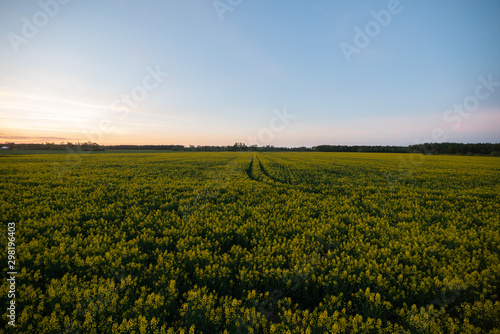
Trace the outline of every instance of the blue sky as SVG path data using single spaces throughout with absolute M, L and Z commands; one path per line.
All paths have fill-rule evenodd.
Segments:
M 101 144 L 147 144 L 226 145 L 234 143 L 283 146 L 312 146 L 322 144 L 406 145 L 424 141 L 500 142 L 500 2 L 495 0 L 391 1 L 264 1 L 260 0 L 106 1 L 48 0 L 25 2 L 0 0 L 0 142 L 30 142 L 95 141 Z M 128 94 L 129 104 L 122 102 Z

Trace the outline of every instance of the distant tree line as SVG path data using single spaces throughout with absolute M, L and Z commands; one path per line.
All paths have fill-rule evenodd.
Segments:
M 12 150 L 62 150 L 85 151 L 104 151 L 103 147 L 96 143 L 93 143 L 89 141 L 89 142 L 80 143 L 80 142 L 75 143 L 67 142 L 66 143 L 62 142 L 58 144 L 53 142 L 51 143 L 47 142 L 42 144 L 38 143 L 26 143 L 28 144 L 21 143 L 17 143 L 9 142 L 11 143 L 6 143 L 2 146 L 5 146 Z
M 361 146 L 353 145 L 355 146 L 339 145 L 319 145 L 321 146 L 316 146 L 311 149 L 319 152 L 362 152 L 385 153 L 408 153 L 408 148 L 404 146 L 367 146 L 365 145 Z
M 489 155 L 500 156 L 500 143 L 493 144 L 491 143 L 478 143 L 474 144 L 452 143 L 423 143 L 425 144 L 414 145 L 408 146 L 408 152 L 414 152 L 426 154 L 449 154 L 472 155 Z
M 192 145 L 187 146 L 179 145 L 108 145 L 104 147 L 109 150 L 156 150 L 179 151 L 200 151 L 207 152 L 214 151 L 212 152 L 231 151 L 267 151 L 265 152 L 274 151 L 313 151 L 313 148 L 301 147 L 276 147 L 272 145 L 262 146 L 261 147 L 254 145 L 248 146 L 244 143 L 237 142 L 233 145 L 221 146 L 204 146 L 200 145 L 196 146 Z
M 73 143 L 69 142 L 57 144 L 47 142 L 43 144 L 23 144 L 9 143 L 3 144 L 10 149 L 23 150 L 62 150 L 85 151 L 124 150 L 147 150 L 180 151 L 186 152 L 195 151 L 209 152 L 238 151 L 271 152 L 275 151 L 306 152 L 356 152 L 379 153 L 408 153 L 466 155 L 487 155 L 500 156 L 500 143 L 478 143 L 474 144 L 452 143 L 428 143 L 406 146 L 382 146 L 360 145 L 322 145 L 311 147 L 276 147 L 272 145 L 262 146 L 253 145 L 248 146 L 244 143 L 237 142 L 233 145 L 222 146 L 166 145 L 109 145 L 103 146 L 89 141 L 85 143 Z
M 179 151 L 184 151 L 185 147 L 182 145 L 107 145 L 106 144 L 105 149 L 112 150 L 158 150 Z
M 331 145 L 322 145 L 311 148 L 312 150 L 320 152 L 368 152 L 391 153 L 417 153 L 428 154 L 469 155 L 489 155 L 500 156 L 500 143 L 477 143 L 473 144 L 455 143 L 424 143 L 420 144 L 407 146 L 363 146 Z

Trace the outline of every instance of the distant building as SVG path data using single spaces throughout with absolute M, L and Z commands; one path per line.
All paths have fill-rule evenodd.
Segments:
M 8 150 L 11 149 L 7 146 L 4 146 L 0 149 L 4 150 Z

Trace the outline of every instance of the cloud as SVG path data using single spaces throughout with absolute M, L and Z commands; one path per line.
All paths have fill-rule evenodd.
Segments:
M 66 137 L 43 136 L 34 137 L 26 136 L 19 136 L 13 135 L 15 136 L 0 136 L 0 140 L 6 141 L 7 142 L 14 141 L 19 143 L 20 142 L 26 143 L 53 142 L 58 142 L 70 140 L 70 138 Z

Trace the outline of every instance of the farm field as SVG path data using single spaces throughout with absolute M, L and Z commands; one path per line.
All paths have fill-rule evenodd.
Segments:
M 3 277 L 7 277 L 8 222 L 16 225 L 16 333 L 500 333 L 500 158 L 361 153 L 260 153 L 246 152 L 206 153 L 102 153 L 78 156 L 62 154 L 17 155 L 0 156 L 0 215 L 2 223 Z M 9 282 L 3 279 L 0 300 L 3 309 L 0 331 L 6 333 Z

